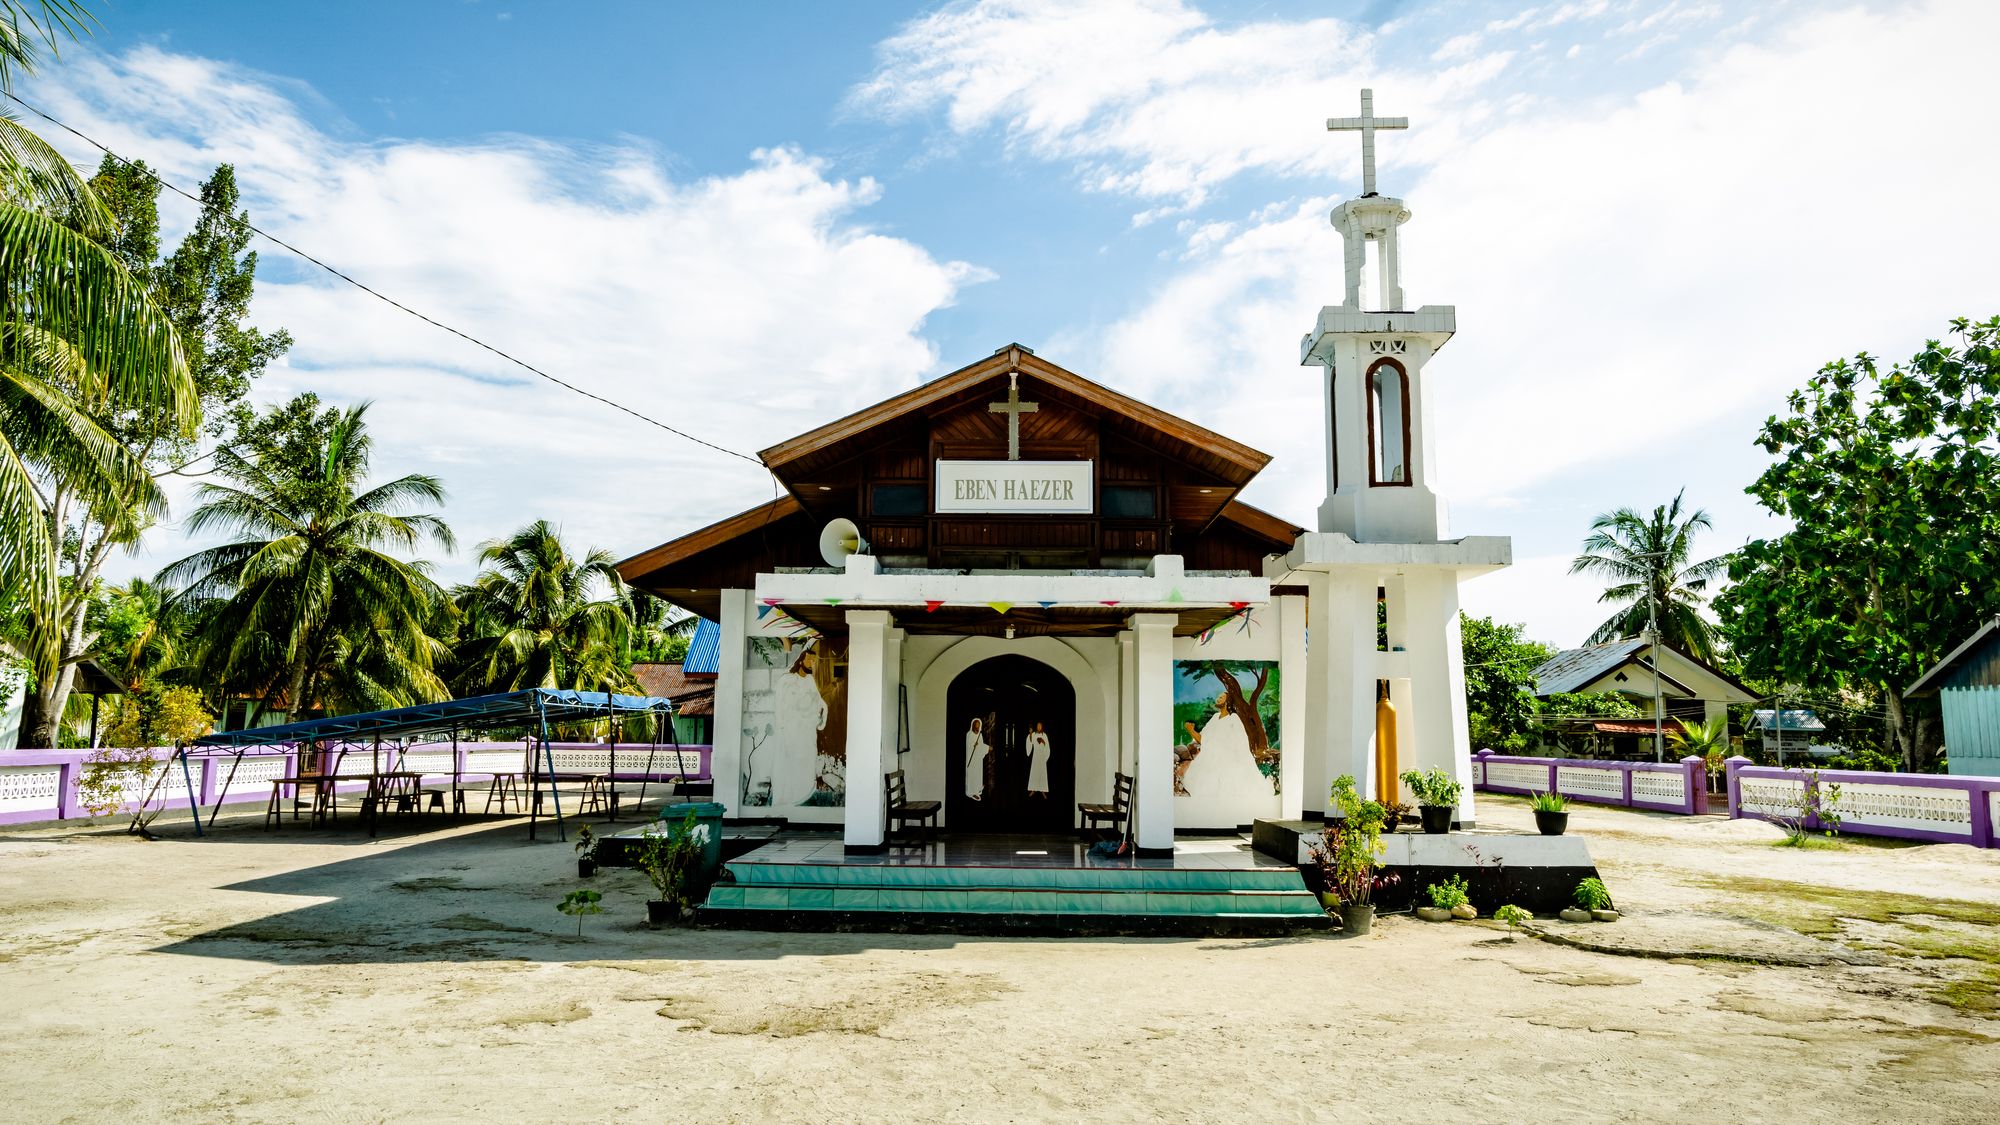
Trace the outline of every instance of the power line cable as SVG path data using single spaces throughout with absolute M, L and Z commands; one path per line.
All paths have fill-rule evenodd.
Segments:
M 551 383 L 622 412 L 683 439 L 718 452 L 764 467 L 758 458 L 704 439 L 665 423 L 609 398 L 566 381 L 464 331 L 444 323 L 374 289 L 335 267 L 247 221 L 238 221 L 240 225 L 277 246 L 381 301 L 432 326 L 459 338 Z M 97 149 L 127 167 L 136 169 L 163 188 L 202 206 L 202 199 L 113 151 L 107 146 L 29 103 L 10 90 L 0 89 L 6 96 L 29 112 Z

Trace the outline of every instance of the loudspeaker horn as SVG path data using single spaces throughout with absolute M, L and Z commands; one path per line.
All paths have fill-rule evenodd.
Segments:
M 869 545 L 861 536 L 860 530 L 854 522 L 845 518 L 837 518 L 827 523 L 818 540 L 818 547 L 822 557 L 829 566 L 842 567 L 850 556 L 869 553 Z

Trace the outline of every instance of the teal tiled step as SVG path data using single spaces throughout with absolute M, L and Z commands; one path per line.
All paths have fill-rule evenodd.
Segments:
M 1293 871 L 1294 888 L 1209 891 L 1079 890 L 1068 889 L 867 887 L 723 883 L 712 888 L 703 909 L 713 911 L 760 910 L 1049 915 L 1119 915 L 1317 917 L 1323 914 L 1319 903 Z
M 734 861 L 725 865 L 738 884 L 747 885 L 899 887 L 925 889 L 1016 888 L 1032 890 L 1063 889 L 1081 891 L 1163 891 L 1300 890 L 1304 887 L 1295 869 L 1284 867 L 1238 868 L 1065 868 L 974 866 L 917 866 L 754 862 Z

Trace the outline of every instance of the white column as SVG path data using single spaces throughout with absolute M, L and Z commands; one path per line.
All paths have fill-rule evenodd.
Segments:
M 883 728 L 881 772 L 885 773 L 903 767 L 899 757 L 901 725 L 903 721 L 900 693 L 902 681 L 902 651 L 906 630 L 892 627 L 887 630 L 884 637 Z
M 1177 621 L 1176 614 L 1135 614 L 1128 620 L 1133 632 L 1137 766 L 1135 782 L 1134 807 L 1137 846 L 1143 851 L 1170 852 L 1174 843 L 1173 806 L 1173 782 L 1174 750 L 1172 732 L 1173 692 L 1173 628 Z
M 1358 794 L 1375 797 L 1373 783 L 1376 685 L 1380 664 L 1376 630 L 1377 578 L 1373 572 L 1337 571 L 1330 576 L 1331 610 L 1329 625 L 1329 702 L 1333 738 L 1328 759 L 1328 785 L 1342 774 L 1353 776 Z M 1328 793 L 1319 794 L 1322 807 L 1328 805 Z
M 725 806 L 725 815 L 741 815 L 744 779 L 741 775 L 742 711 L 750 609 L 753 591 L 726 589 L 720 593 L 720 615 L 719 661 L 714 703 L 711 764 L 715 800 Z
M 872 851 L 880 848 L 884 841 L 883 749 L 885 738 L 885 683 L 892 678 L 886 663 L 892 616 L 884 610 L 852 610 L 845 612 L 849 633 L 848 662 L 848 701 L 846 744 L 845 846 L 850 850 Z
M 1120 668 L 1118 757 L 1112 772 L 1132 773 L 1136 769 L 1137 753 L 1137 734 L 1135 637 L 1130 628 L 1117 633 Z M 1104 802 L 1112 800 L 1115 778 L 1105 777 Z
M 1465 695 L 1461 629 L 1458 618 L 1457 574 L 1450 571 L 1435 571 L 1419 582 L 1412 576 L 1410 604 L 1413 756 L 1410 765 L 1415 768 L 1441 767 L 1464 786 L 1457 815 L 1462 822 L 1472 823 L 1474 814 L 1468 723 Z
M 1307 706 L 1312 681 L 1308 669 L 1307 638 L 1307 598 L 1288 594 L 1273 599 L 1280 631 L 1279 688 L 1279 761 L 1280 819 L 1298 819 L 1303 812 L 1305 766 L 1308 755 Z
M 1337 646 L 1334 624 L 1334 588 L 1331 576 L 1323 571 L 1307 573 L 1308 605 L 1307 669 L 1302 687 L 1305 695 L 1305 736 L 1299 745 L 1301 761 L 1301 813 L 1323 814 L 1332 777 L 1330 766 L 1338 737 L 1332 701 L 1336 694 L 1333 687 L 1334 665 L 1333 654 Z

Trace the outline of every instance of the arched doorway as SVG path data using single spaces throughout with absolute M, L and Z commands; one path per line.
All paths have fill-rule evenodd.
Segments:
M 956 831 L 1015 832 L 1065 832 L 1073 825 L 1076 697 L 1068 680 L 1051 666 L 1021 655 L 988 658 L 965 669 L 952 681 L 947 693 L 946 762 L 947 824 Z M 1046 768 L 1036 769 L 1030 754 L 1046 741 Z M 1030 789 L 1031 783 L 1044 783 L 1047 789 Z

